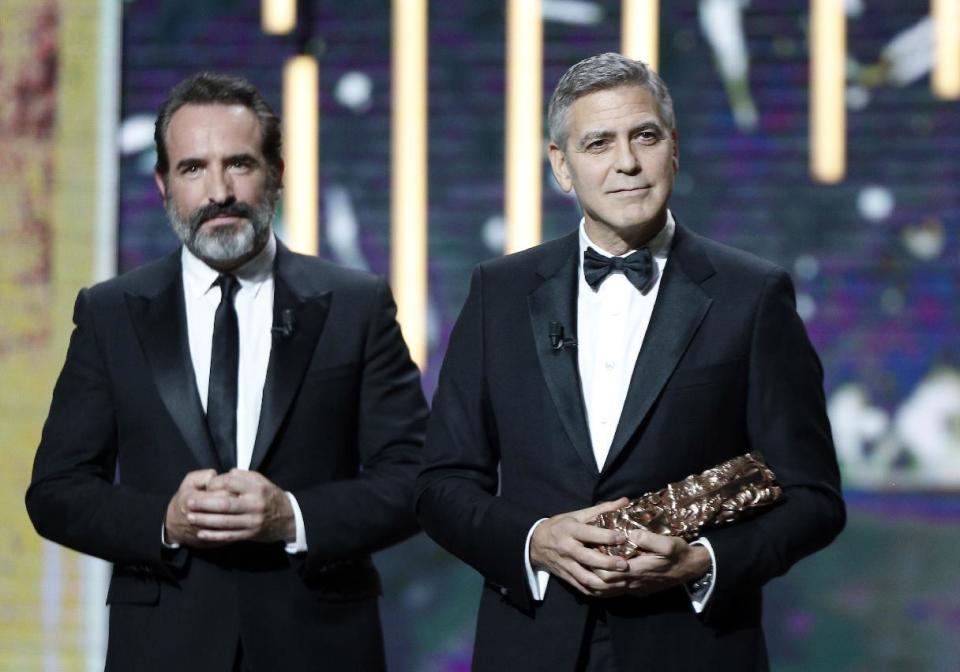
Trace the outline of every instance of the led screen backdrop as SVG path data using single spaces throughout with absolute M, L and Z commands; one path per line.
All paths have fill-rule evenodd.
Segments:
M 836 544 L 767 588 L 767 626 L 771 655 L 778 670 L 955 670 L 960 664 L 960 573 L 952 550 L 960 525 L 960 316 L 956 290 L 960 276 L 960 103 L 933 98 L 928 83 L 932 37 L 927 0 L 848 0 L 848 172 L 834 187 L 813 183 L 808 175 L 807 3 L 796 0 L 682 0 L 661 4 L 661 69 L 676 102 L 682 164 L 671 207 L 692 229 L 774 260 L 791 270 L 798 287 L 798 306 L 824 362 L 829 409 L 843 469 L 850 512 L 848 527 Z M 432 393 L 449 331 L 465 297 L 471 266 L 503 251 L 504 3 L 448 0 L 430 4 L 429 256 L 430 356 L 424 386 Z M 174 83 L 201 68 L 242 74 L 257 84 L 279 111 L 281 63 L 297 49 L 294 37 L 266 37 L 259 30 L 259 0 L 135 0 L 124 3 L 118 262 L 124 271 L 175 248 L 152 183 L 154 110 Z M 383 274 L 389 271 L 390 13 L 385 1 L 316 2 L 301 19 L 309 50 L 320 57 L 321 255 Z M 393 670 L 467 670 L 480 578 L 421 536 L 378 557 L 387 590 L 382 609 Z M 619 46 L 620 2 L 544 1 L 544 97 L 572 62 Z M 574 202 L 557 189 L 544 162 L 544 236 L 549 239 L 573 229 L 579 217 Z
M 934 100 L 927 86 L 931 35 L 926 1 L 849 2 L 849 167 L 846 179 L 834 187 L 812 183 L 807 171 L 807 2 L 663 2 L 660 67 L 676 101 L 681 147 L 681 170 L 672 207 L 694 229 L 774 260 L 791 270 L 798 284 L 798 305 L 824 361 L 828 397 L 851 506 L 851 523 L 841 542 L 768 590 L 771 649 L 779 669 L 954 669 L 960 657 L 956 636 L 960 574 L 942 551 L 960 516 L 955 490 L 960 484 L 960 312 L 956 300 L 960 105 Z M 462 303 L 471 266 L 502 251 L 504 7 L 499 1 L 430 3 L 430 259 L 431 357 L 424 384 L 432 392 L 448 332 Z M 304 19 L 321 67 L 321 254 L 387 274 L 389 235 L 389 11 L 383 2 L 320 3 Z M 258 32 L 258 3 L 196 3 L 140 1 L 128 4 L 125 25 L 123 115 L 130 131 L 140 125 L 140 142 L 127 147 L 123 161 L 120 262 L 125 269 L 174 246 L 152 192 L 148 130 L 154 109 L 172 83 L 201 66 L 240 73 L 252 78 L 279 107 L 280 60 L 296 50 L 292 39 L 265 37 Z M 392 659 L 398 669 L 463 669 L 467 662 L 479 579 L 421 538 L 379 559 L 389 583 L 384 608 Z M 619 48 L 619 2 L 545 2 L 545 97 L 565 68 L 586 55 Z M 544 236 L 555 237 L 577 225 L 575 204 L 556 189 L 545 165 Z
M 104 110 L 100 75 L 112 65 L 103 63 L 104 46 L 116 44 L 117 33 L 105 34 L 100 3 L 47 0 L 4 0 L 0 7 L 0 384 L 0 444 L 4 453 L 0 478 L 0 670 L 82 670 L 102 659 L 106 610 L 103 606 L 108 567 L 104 562 L 76 554 L 38 538 L 25 512 L 23 498 L 41 428 L 70 333 L 72 308 L 78 289 L 106 271 L 98 268 L 97 225 L 103 200 L 115 205 L 101 168 L 116 165 L 108 133 L 97 133 Z M 111 241 L 106 259 L 113 260 Z

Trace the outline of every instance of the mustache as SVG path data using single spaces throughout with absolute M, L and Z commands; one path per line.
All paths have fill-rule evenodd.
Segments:
M 189 222 L 191 231 L 195 231 L 203 222 L 221 216 L 226 216 L 244 218 L 251 222 L 255 215 L 255 209 L 247 203 L 238 201 L 229 204 L 215 203 L 211 203 L 194 210 L 191 214 Z

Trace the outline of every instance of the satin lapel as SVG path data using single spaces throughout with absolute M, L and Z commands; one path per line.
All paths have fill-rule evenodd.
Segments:
M 218 469 L 219 463 L 210 439 L 203 409 L 198 393 L 189 349 L 181 272 L 178 262 L 175 275 L 171 282 L 154 297 L 126 295 L 127 306 L 145 355 L 149 363 L 157 390 L 168 412 L 200 467 Z
M 707 296 L 696 281 L 691 278 L 685 265 L 686 247 L 694 244 L 687 233 L 678 228 L 676 244 L 666 268 L 649 327 L 635 365 L 622 412 L 612 444 L 604 465 L 604 471 L 612 465 L 641 424 L 675 368 L 712 304 L 712 299 Z M 690 265 L 695 268 L 700 261 L 699 256 L 693 253 Z
M 261 413 L 250 466 L 251 471 L 258 469 L 267 453 L 299 389 L 316 347 L 330 308 L 331 295 L 329 291 L 313 297 L 299 298 L 278 271 L 275 275 L 274 300 L 274 325 L 282 324 L 284 311 L 292 311 L 294 328 L 292 335 L 274 333 L 266 378 L 263 391 Z M 277 263 L 281 264 L 281 257 L 290 253 L 279 249 Z
M 546 280 L 528 296 L 528 304 L 534 341 L 543 374 L 549 391 L 556 406 L 558 414 L 571 442 L 587 468 L 594 474 L 598 473 L 587 424 L 578 367 L 577 350 L 569 346 L 561 350 L 553 350 L 550 341 L 550 322 L 556 322 L 563 326 L 563 337 L 568 339 L 575 338 L 576 332 L 578 262 L 577 255 L 578 247 L 574 236 L 571 245 L 562 248 L 565 253 L 561 261 L 553 260 L 554 264 L 546 264 L 539 272 Z

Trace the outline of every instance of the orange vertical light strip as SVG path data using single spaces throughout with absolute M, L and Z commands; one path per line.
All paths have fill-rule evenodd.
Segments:
M 268 34 L 285 34 L 290 32 L 296 27 L 297 19 L 297 7 L 296 0 L 261 0 L 261 29 Z
M 319 67 L 316 59 L 308 55 L 297 55 L 288 60 L 283 69 L 283 151 L 285 167 L 284 176 L 284 230 L 286 243 L 292 250 L 306 254 L 317 254 L 319 249 L 319 214 L 318 210 L 319 152 Z
M 837 183 L 844 177 L 846 166 L 846 120 L 845 97 L 846 35 L 846 18 L 843 0 L 811 0 L 810 50 L 810 166 L 812 178 L 823 183 Z
M 659 64 L 659 0 L 623 0 L 622 5 L 621 36 L 621 48 L 623 55 L 633 59 L 642 61 L 654 70 L 658 70 Z
M 953 100 L 960 99 L 960 0 L 931 0 L 931 13 L 934 25 L 934 62 L 931 78 L 932 89 L 937 96 L 943 99 Z
M 543 47 L 541 0 L 507 0 L 507 76 L 506 109 L 505 184 L 506 252 L 511 253 L 536 245 L 541 241 L 541 196 L 543 145 L 542 130 L 542 69 Z
M 391 283 L 398 305 L 398 319 L 413 360 L 424 371 L 428 360 L 427 325 L 427 230 L 428 223 L 427 144 L 428 11 L 427 0 L 392 0 L 392 88 L 391 167 Z

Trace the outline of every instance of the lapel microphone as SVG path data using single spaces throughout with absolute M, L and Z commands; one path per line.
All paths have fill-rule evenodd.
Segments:
M 285 309 L 281 312 L 280 319 L 281 324 L 272 326 L 271 331 L 274 335 L 278 335 L 285 339 L 293 336 L 296 330 L 294 311 L 290 309 Z
M 564 328 L 562 324 L 555 321 L 551 321 L 549 327 L 549 337 L 551 348 L 555 351 L 561 351 L 568 347 L 577 347 L 577 343 L 575 339 L 564 339 Z

